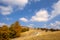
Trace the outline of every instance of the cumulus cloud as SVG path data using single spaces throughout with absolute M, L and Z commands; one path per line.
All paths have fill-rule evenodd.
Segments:
M 35 21 L 39 22 L 43 21 L 41 22 L 48 21 L 48 17 L 49 17 L 47 10 L 42 9 L 40 10 L 38 12 L 37 11 L 35 16 L 32 16 L 31 21 Z
M 56 29 L 60 29 L 60 21 L 56 21 L 55 23 L 51 23 L 49 26 L 52 28 Z
M 21 8 L 25 7 L 25 6 L 28 2 L 28 0 L 2 0 L 2 4 L 3 3 L 7 5 L 14 6 L 19 6 Z
M 18 19 L 24 22 L 28 22 L 28 20 L 27 19 L 23 17 L 24 18 L 20 18 Z
M 34 24 L 31 24 L 27 25 L 28 27 L 33 28 L 34 26 Z
M 43 28 L 47 28 L 47 24 L 44 24 Z
M 0 11 L 2 15 L 7 15 L 11 14 L 13 10 L 12 9 L 10 6 L 4 7 L 6 6 L 0 6 Z
M 44 21 L 48 21 L 59 15 L 60 15 L 60 0 L 58 2 L 53 4 L 52 6 L 53 10 L 51 11 L 51 15 L 49 15 L 47 10 L 39 10 L 37 13 L 36 11 L 36 15 L 34 16 L 32 16 L 31 21 L 35 21 L 39 22 Z
M 1 0 L 0 2 L 5 5 L 8 5 L 6 6 L 2 6 L 1 4 L 0 9 L 0 13 L 3 15 L 7 15 L 11 14 L 12 11 L 14 6 L 17 6 L 18 7 L 15 11 L 19 9 L 23 9 L 26 5 L 28 2 L 28 0 Z
M 51 15 L 50 19 L 52 19 L 58 15 L 60 15 L 60 0 L 58 2 L 53 4 L 52 6 L 53 10 L 51 13 Z
M 0 23 L 0 27 L 4 26 L 2 25 L 8 25 L 5 23 Z
M 5 20 L 10 21 L 13 19 L 11 18 L 8 17 L 4 18 Z

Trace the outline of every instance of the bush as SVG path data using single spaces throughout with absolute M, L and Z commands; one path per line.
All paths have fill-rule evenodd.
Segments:
M 16 32 L 12 31 L 10 31 L 9 36 L 11 38 L 15 38 Z
M 20 32 L 24 32 L 29 31 L 29 28 L 22 28 L 22 31 Z
M 9 40 L 10 38 L 9 37 L 9 33 L 6 31 L 0 31 L 0 39 L 3 40 Z
M 11 25 L 9 29 L 10 31 L 10 38 L 14 38 L 19 37 L 22 29 L 20 25 L 19 26 L 19 22 L 15 22 L 15 23 Z
M 0 40 L 9 40 L 10 39 L 9 36 L 9 29 L 7 25 L 2 25 L 4 26 L 0 27 Z
M 18 21 L 16 22 L 9 27 L 6 25 L 2 25 L 4 26 L 0 27 L 0 40 L 10 40 L 12 38 L 20 37 L 20 33 L 23 32 L 28 31 L 30 29 L 28 28 L 22 28 L 22 25 L 21 27 Z

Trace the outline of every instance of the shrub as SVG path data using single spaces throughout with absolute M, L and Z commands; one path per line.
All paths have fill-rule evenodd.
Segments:
M 22 28 L 22 31 L 20 32 L 24 32 L 29 31 L 29 28 L 25 27 L 27 28 Z
M 10 29 L 10 38 L 12 38 L 19 37 L 22 29 L 20 25 L 19 26 L 19 22 L 15 22 L 14 25 L 13 23 L 9 29 Z

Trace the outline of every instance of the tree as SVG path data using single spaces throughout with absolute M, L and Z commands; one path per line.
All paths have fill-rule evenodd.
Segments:
M 9 36 L 9 29 L 7 25 L 3 25 L 0 29 L 0 39 L 3 40 L 9 40 L 10 39 Z
M 15 23 L 11 25 L 10 30 L 11 30 L 10 35 L 11 33 L 10 37 L 15 38 L 15 37 L 19 37 L 20 35 L 20 33 L 22 29 L 18 21 L 15 22 Z
M 9 31 L 9 29 L 7 25 L 3 25 L 1 29 L 3 31 Z

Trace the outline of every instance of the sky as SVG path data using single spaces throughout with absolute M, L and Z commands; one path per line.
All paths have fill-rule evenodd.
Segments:
M 47 28 L 58 28 L 59 30 L 60 26 L 60 0 L 0 0 L 0 26 L 5 25 L 10 25 L 17 21 L 19 21 L 20 24 L 24 26 L 33 27 Z

